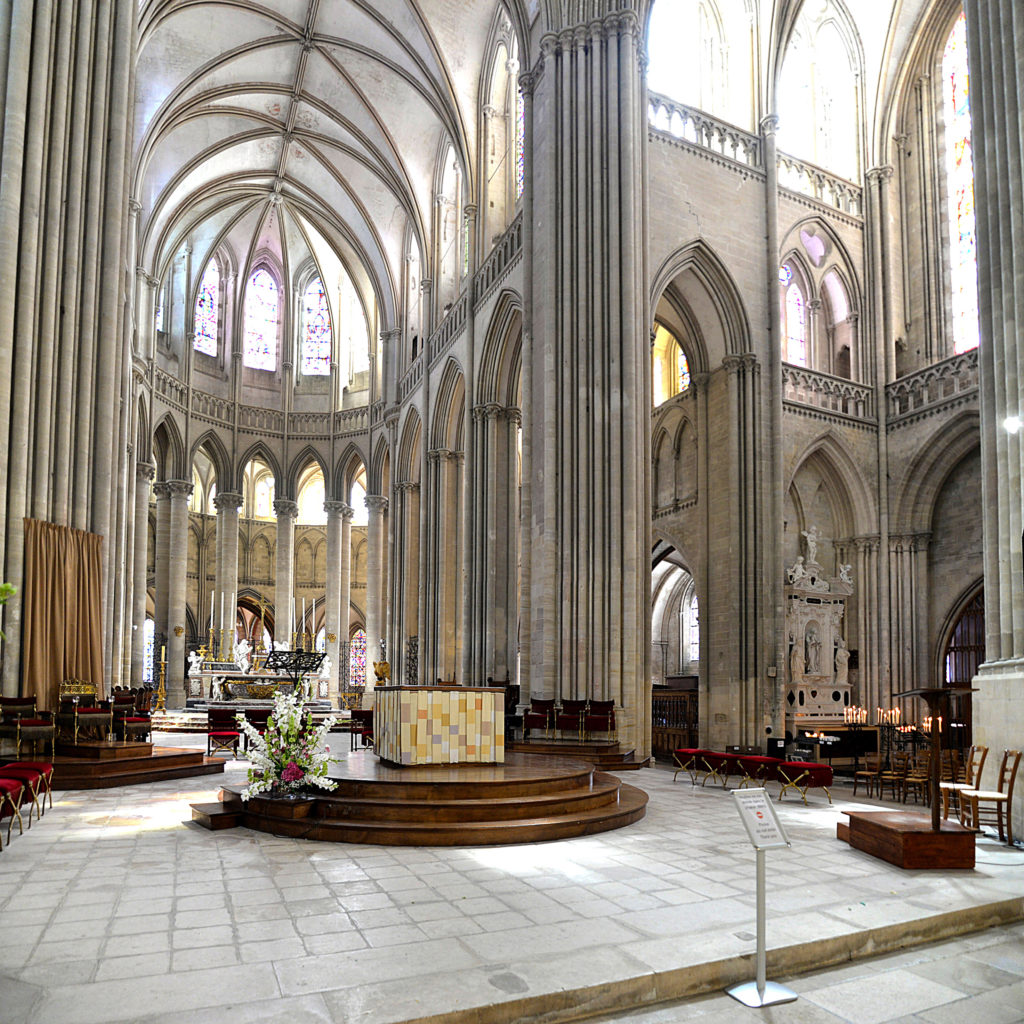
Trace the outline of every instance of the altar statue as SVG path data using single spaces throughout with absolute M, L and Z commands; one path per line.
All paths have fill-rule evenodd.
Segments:
M 802 645 L 791 638 L 792 644 L 790 659 L 790 672 L 791 682 L 795 684 L 802 682 L 804 671 L 804 659 Z
M 806 649 L 805 660 L 807 673 L 811 675 L 818 675 L 820 672 L 820 654 L 821 642 L 814 627 L 809 626 L 806 633 L 805 640 Z
M 837 641 L 837 645 L 835 653 L 835 683 L 838 685 L 844 685 L 848 683 L 848 665 L 850 653 L 841 637 Z
M 201 656 L 197 650 L 192 650 L 188 656 L 189 667 L 188 676 L 200 676 L 202 672 L 202 660 Z
M 792 584 L 796 584 L 808 578 L 809 574 L 804 565 L 804 560 L 803 556 L 797 556 L 795 563 L 787 572 L 788 581 Z
M 807 553 L 807 563 L 816 563 L 816 556 L 818 537 L 816 526 L 812 524 L 808 529 L 801 532 L 806 541 Z
M 839 578 L 841 582 L 852 585 L 854 581 L 852 577 L 852 564 L 840 564 L 839 569 Z

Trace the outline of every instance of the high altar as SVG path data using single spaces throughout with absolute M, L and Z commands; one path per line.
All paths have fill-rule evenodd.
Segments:
M 451 764 L 471 763 L 486 764 L 504 763 L 504 687 L 443 686 L 406 686 L 379 686 L 374 689 L 374 726 L 375 752 L 383 759 L 398 765 Z

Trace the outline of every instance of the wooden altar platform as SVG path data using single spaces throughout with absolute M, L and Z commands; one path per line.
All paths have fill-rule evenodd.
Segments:
M 53 760 L 54 770 L 52 785 L 54 789 L 94 789 L 224 773 L 224 759 L 207 757 L 202 750 L 182 748 L 156 747 L 147 742 L 85 741 L 77 744 L 57 743 Z
M 592 765 L 565 758 L 510 754 L 502 765 L 426 765 L 396 768 L 382 763 L 370 750 L 361 750 L 332 765 L 330 776 L 340 784 L 334 792 L 318 791 L 292 799 L 257 796 L 244 803 L 239 796 L 242 787 L 224 787 L 219 803 L 192 805 L 194 820 L 213 830 L 240 825 L 271 834 L 325 841 L 410 846 L 474 846 L 513 844 L 569 838 L 621 828 L 645 816 L 647 794 L 595 769 Z

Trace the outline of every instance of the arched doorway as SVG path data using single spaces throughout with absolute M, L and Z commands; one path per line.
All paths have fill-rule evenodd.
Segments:
M 985 656 L 984 590 L 980 587 L 963 605 L 948 636 L 943 655 L 943 685 L 947 687 L 969 686 Z M 950 746 L 969 747 L 973 741 L 972 732 L 972 699 L 970 694 L 951 698 L 951 719 L 947 733 Z

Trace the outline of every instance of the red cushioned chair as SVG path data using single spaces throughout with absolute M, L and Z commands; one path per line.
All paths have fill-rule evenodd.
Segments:
M 27 826 L 31 827 L 31 810 L 35 808 L 37 820 L 41 818 L 42 812 L 40 801 L 40 792 L 45 797 L 43 774 L 40 770 L 17 763 L 0 764 L 0 778 L 19 780 L 24 784 L 26 791 L 23 795 L 23 803 L 30 804 Z
M 523 732 L 524 740 L 528 739 L 530 729 L 541 729 L 549 734 L 554 724 L 555 714 L 555 699 L 545 699 L 531 698 L 530 707 L 523 715 Z
M 696 784 L 697 775 L 707 771 L 703 756 L 712 752 L 699 748 L 681 748 L 674 751 L 673 758 L 677 766 L 673 778 L 673 782 L 680 771 L 686 771 L 690 776 L 692 785 Z
M 21 755 L 22 743 L 31 742 L 33 755 L 39 743 L 43 743 L 43 754 L 47 743 L 51 746 L 51 756 L 53 756 L 55 739 L 55 726 L 52 715 L 47 712 L 36 712 L 35 696 L 24 698 L 0 698 L 0 736 L 14 740 L 19 759 Z
M 78 696 L 62 697 L 56 717 L 57 724 L 61 731 L 70 734 L 72 743 L 77 744 L 81 738 L 91 735 L 102 741 L 112 733 L 113 717 L 110 707 L 95 706 L 95 698 L 86 694 Z
M 806 795 L 809 788 L 823 788 L 831 805 L 832 801 L 829 789 L 833 781 L 833 772 L 831 767 L 825 764 L 809 762 L 785 761 L 778 765 L 778 780 L 780 784 L 779 801 L 787 790 L 793 789 L 800 793 L 805 805 L 807 804 Z
M 577 739 L 583 740 L 583 723 L 587 704 L 586 700 L 563 699 L 562 704 L 555 717 L 555 729 L 562 732 L 572 732 Z
M 10 841 L 11 830 L 16 816 L 19 824 L 19 834 L 23 833 L 23 827 L 20 809 L 25 791 L 25 784 L 19 779 L 0 777 L 0 822 L 5 817 L 11 818 L 8 828 L 8 845 Z M 0 850 L 2 850 L 2 843 L 0 843 Z
M 123 742 L 127 743 L 130 734 L 133 739 L 139 737 L 144 740 L 150 736 L 152 724 L 150 714 L 139 714 L 136 709 L 136 704 L 134 695 L 130 693 L 127 698 L 123 697 L 115 698 L 112 707 L 113 724 L 115 736 L 119 735 Z
M 350 749 L 355 749 L 357 735 L 360 739 L 360 745 L 365 746 L 372 745 L 374 741 L 374 709 L 367 709 L 353 708 L 352 713 L 352 726 L 350 734 Z
M 242 738 L 242 733 L 236 720 L 237 711 L 227 707 L 212 707 L 207 708 L 207 757 L 222 751 L 229 751 L 233 757 L 237 757 L 238 748 Z
M 583 722 L 584 738 L 588 737 L 593 732 L 614 733 L 616 729 L 614 705 L 614 700 L 601 701 L 597 700 L 590 700 Z

